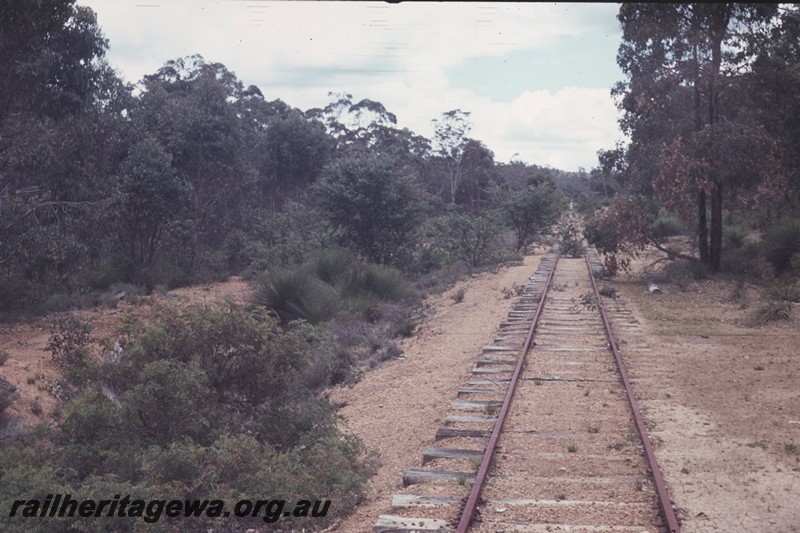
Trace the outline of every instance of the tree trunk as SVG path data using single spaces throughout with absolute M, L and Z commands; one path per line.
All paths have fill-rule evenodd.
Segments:
M 708 236 L 707 219 L 706 196 L 705 191 L 700 190 L 698 194 L 698 250 L 701 263 L 706 266 L 709 266 L 709 249 Z
M 455 198 L 457 177 L 456 170 L 455 166 L 450 166 L 448 178 L 449 178 L 450 196 L 450 203 L 455 205 Z
M 712 66 L 709 78 L 709 124 L 712 129 L 712 142 L 714 142 L 714 129 L 719 120 L 719 94 L 717 83 L 721 70 L 722 56 L 721 45 L 725 35 L 730 18 L 730 6 L 726 4 L 716 4 L 713 8 L 709 34 L 712 57 Z M 723 185 L 715 179 L 713 188 L 711 192 L 711 218 L 709 252 L 709 271 L 716 273 L 720 270 L 722 239 L 722 197 Z
M 709 270 L 714 273 L 719 271 L 721 263 L 722 235 L 722 227 L 723 223 L 722 208 L 723 184 L 716 184 L 712 192 L 710 239 Z
M 692 21 L 693 29 L 693 40 L 694 40 L 692 64 L 693 76 L 693 97 L 694 111 L 695 131 L 700 132 L 703 127 L 700 84 L 699 57 L 698 43 L 697 41 L 699 32 L 697 16 L 697 10 L 693 8 L 693 17 Z M 709 268 L 708 230 L 707 219 L 706 194 L 704 190 L 700 189 L 697 196 L 698 218 L 697 234 L 698 238 L 698 252 L 701 263 Z

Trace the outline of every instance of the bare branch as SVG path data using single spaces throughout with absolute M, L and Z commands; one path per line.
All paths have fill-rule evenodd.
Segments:
M 15 226 L 27 218 L 31 216 L 35 217 L 38 212 L 44 209 L 51 209 L 54 213 L 56 209 L 83 209 L 95 207 L 102 207 L 110 202 L 110 198 L 97 201 L 69 202 L 67 201 L 48 201 L 37 204 L 33 206 L 18 216 L 4 227 L 0 228 L 0 235 L 7 233 Z
M 693 262 L 699 263 L 700 259 L 697 257 L 685 254 L 665 247 L 661 244 L 651 238 L 651 244 L 657 249 L 673 257 L 686 260 Z

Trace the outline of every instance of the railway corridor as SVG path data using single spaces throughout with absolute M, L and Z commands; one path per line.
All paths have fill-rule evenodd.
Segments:
M 409 467 L 403 478 L 404 489 L 392 497 L 393 515 L 380 515 L 375 525 L 375 532 L 469 531 L 490 533 L 565 532 L 581 533 L 602 532 L 636 533 L 670 531 L 662 518 L 656 490 L 628 397 L 612 354 L 586 259 L 558 258 L 554 252 L 544 259 L 506 320 L 502 322 L 492 345 L 485 345 L 467 384 L 461 388 L 436 436 L 436 446 L 424 450 L 421 465 Z M 615 328 L 636 329 L 636 321 L 623 313 L 615 321 Z M 537 321 L 533 337 L 529 335 L 533 321 Z M 647 346 L 627 346 L 631 349 L 646 350 Z M 515 392 L 509 390 L 517 375 Z M 524 360 L 526 342 L 531 345 Z
M 473 531 L 519 530 L 524 531 L 655 531 L 656 498 L 624 388 L 621 383 L 610 351 L 584 259 L 561 258 L 534 337 L 536 343 L 529 352 L 524 378 L 518 385 L 492 475 L 483 490 L 484 505 L 479 508 L 480 519 Z

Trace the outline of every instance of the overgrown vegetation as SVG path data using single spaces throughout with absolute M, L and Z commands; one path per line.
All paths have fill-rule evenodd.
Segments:
M 412 295 L 410 287 L 400 271 L 390 266 L 370 264 L 359 261 L 353 254 L 341 249 L 322 250 L 302 268 L 274 270 L 256 278 L 257 291 L 254 297 L 254 302 L 276 311 L 285 323 L 295 320 L 304 320 L 312 324 L 324 322 L 343 312 L 356 314 L 365 312 L 371 307 L 382 301 L 399 302 Z
M 584 255 L 585 249 L 583 242 L 583 237 L 575 220 L 568 216 L 562 223 L 559 228 L 558 233 L 561 253 L 567 257 L 578 258 Z
M 789 219 L 783 221 L 769 229 L 764 236 L 764 242 L 765 256 L 774 268 L 777 275 L 779 275 L 791 269 L 800 274 L 800 219 Z
M 564 196 L 558 192 L 553 183 L 545 182 L 534 186 L 529 186 L 522 190 L 516 190 L 512 191 L 500 189 L 494 193 L 496 202 L 500 207 L 501 215 L 511 227 L 514 233 L 516 243 L 515 248 L 518 252 L 527 248 L 538 234 L 548 231 L 552 225 L 556 223 L 561 213 L 564 209 Z
M 135 92 L 103 60 L 107 43 L 90 8 L 74 5 L 73 0 L 53 0 L 8 5 L 0 17 L 9 52 L 0 59 L 2 78 L 0 204 L 5 222 L 0 227 L 0 313 L 57 310 L 114 303 L 102 292 L 121 282 L 153 289 L 296 266 L 316 249 L 338 244 L 354 250 L 369 262 L 394 266 L 419 275 L 463 261 L 472 269 L 508 259 L 506 233 L 513 227 L 517 249 L 525 248 L 559 210 L 558 198 L 572 174 L 522 163 L 498 164 L 485 144 L 467 137 L 470 127 L 468 111 L 450 110 L 438 118 L 435 139 L 427 139 L 397 126 L 397 118 L 379 102 L 336 93 L 324 109 L 299 110 L 280 100 L 267 101 L 256 86 L 247 86 L 223 65 L 195 56 L 174 59 L 143 79 Z M 427 223 L 441 217 L 449 219 L 442 225 Z M 508 196 L 494 198 L 494 190 L 503 190 Z
M 477 268 L 503 261 L 500 256 L 501 242 L 500 238 L 501 228 L 497 218 L 491 213 L 476 216 L 465 213 L 456 212 L 441 217 L 434 221 L 434 231 L 438 236 L 436 247 L 446 262 L 461 262 L 466 265 L 470 272 Z
M 5 410 L 13 404 L 19 397 L 16 387 L 11 383 L 0 377 L 0 424 L 5 424 Z
M 683 226 L 678 218 L 673 215 L 669 214 L 664 208 L 660 209 L 656 218 L 651 224 L 650 231 L 654 238 L 659 239 L 679 235 L 685 233 Z
M 398 336 L 412 336 L 417 324 L 416 310 L 419 300 L 418 292 L 400 271 L 394 267 L 363 262 L 353 253 L 345 249 L 333 248 L 319 251 L 305 263 L 291 270 L 281 269 L 264 273 L 254 278 L 255 290 L 253 304 L 267 308 L 276 314 L 283 325 L 294 328 L 301 324 L 320 326 L 313 329 L 327 340 L 318 347 L 325 352 L 316 356 L 309 370 L 317 388 L 355 380 L 363 370 L 403 353 L 393 339 Z
M 0 314 L 43 312 L 98 305 L 115 305 L 113 286 L 122 282 L 148 291 L 223 278 L 235 273 L 249 276 L 305 263 L 317 249 L 343 245 L 368 262 L 393 266 L 417 277 L 461 263 L 474 270 L 511 260 L 540 233 L 563 206 L 560 194 L 574 173 L 520 163 L 498 164 L 488 147 L 470 137 L 469 111 L 450 110 L 437 119 L 435 139 L 427 139 L 397 126 L 397 118 L 379 102 L 331 93 L 332 103 L 321 109 L 299 110 L 280 100 L 267 101 L 256 86 L 247 86 L 222 64 L 210 62 L 197 55 L 173 60 L 143 79 L 136 90 L 123 82 L 103 60 L 107 44 L 92 11 L 69 0 L 51 0 L 45 3 L 23 2 L 3 10 L 0 20 L 9 45 L 0 67 L 15 74 L 3 77 L 0 134 L 4 140 L 0 162 L 0 206 L 5 222 L 0 228 Z M 330 313 L 323 304 L 320 316 Z
M 469 111 L 449 110 L 436 119 L 433 140 L 397 126 L 397 118 L 379 102 L 335 93 L 325 108 L 300 110 L 278 99 L 270 101 L 224 66 L 196 55 L 171 60 L 133 86 L 122 81 L 104 58 L 108 44 L 92 10 L 69 0 L 7 3 L 0 12 L 3 48 L 0 63 L 0 318 L 137 301 L 147 293 L 241 274 L 259 287 L 252 309 L 226 305 L 159 310 L 145 323 L 128 321 L 117 339 L 95 340 L 86 325 L 68 316 L 57 322 L 48 347 L 60 372 L 56 425 L 30 428 L 8 425 L 0 445 L 0 495 L 6 500 L 58 493 L 103 499 L 118 493 L 144 498 L 333 498 L 328 520 L 315 520 L 313 527 L 326 528 L 362 497 L 371 462 L 358 441 L 338 433 L 334 411 L 319 392 L 325 387 L 354 380 L 362 369 L 401 355 L 395 337 L 415 334 L 418 288 L 444 287 L 459 276 L 515 260 L 548 232 L 571 198 L 584 208 L 595 203 L 592 191 L 614 194 L 615 180 L 517 162 L 497 163 L 490 148 L 470 137 Z M 144 526 L 129 519 L 12 521 L 3 526 L 9 531 L 135 531 Z M 219 524 L 184 519 L 147 525 L 152 531 L 217 530 Z M 0 417 L 19 396 L 12 384 L 0 379 Z M 42 416 L 47 403 L 26 397 L 24 410 Z M 281 528 L 256 520 L 231 526 L 245 529 Z M 42 386 L 46 375 L 37 373 L 28 384 Z
M 375 263 L 402 265 L 408 264 L 415 242 L 414 235 L 421 221 L 423 206 L 422 191 L 407 174 L 403 174 L 391 158 L 357 154 L 340 159 L 328 167 L 322 179 L 316 186 L 315 191 L 323 213 L 328 219 L 332 227 L 337 229 L 341 243 L 358 251 L 368 260 Z
M 314 518 L 316 528 L 345 514 L 364 494 L 370 462 L 360 442 L 337 431 L 332 407 L 314 394 L 306 372 L 318 357 L 333 357 L 313 329 L 302 327 L 285 330 L 262 307 L 248 311 L 230 304 L 205 308 L 163 309 L 147 324 L 127 322 L 119 349 L 85 356 L 90 347 L 84 326 L 64 321 L 51 342 L 53 353 L 67 368 L 66 376 L 74 399 L 63 406 L 63 422 L 57 427 L 21 435 L 5 444 L 0 459 L 3 499 L 11 501 L 25 495 L 64 493 L 80 499 L 119 493 L 145 498 L 188 499 L 223 499 L 231 505 L 240 498 L 334 499 L 327 519 Z M 7 520 L 6 531 L 70 531 L 77 527 L 84 531 L 135 531 L 140 519 L 106 518 L 95 522 L 67 518 L 55 520 Z M 153 526 L 162 531 L 182 531 L 219 526 L 200 518 L 165 519 Z M 266 527 L 262 519 L 241 520 L 241 527 Z M 267 528 L 286 528 L 278 524 Z
M 747 242 L 747 235 L 748 233 L 746 229 L 740 226 L 725 226 L 723 233 L 724 248 L 727 250 L 737 250 L 742 248 Z

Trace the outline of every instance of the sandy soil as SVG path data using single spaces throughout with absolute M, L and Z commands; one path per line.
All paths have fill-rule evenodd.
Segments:
M 387 363 L 369 373 L 354 386 L 339 388 L 331 392 L 331 400 L 346 403 L 339 413 L 345 418 L 344 429 L 361 437 L 368 447 L 379 454 L 380 466 L 371 483 L 370 495 L 347 520 L 333 530 L 342 533 L 372 532 L 374 523 L 380 514 L 390 514 L 391 495 L 402 486 L 402 474 L 409 466 L 420 466 L 424 448 L 433 445 L 436 429 L 441 425 L 449 404 L 456 396 L 457 389 L 466 382 L 483 345 L 490 343 L 499 324 L 506 316 L 513 302 L 505 298 L 502 289 L 525 284 L 536 269 L 541 258 L 540 254 L 526 257 L 523 265 L 502 270 L 496 274 L 484 273 L 459 283 L 449 291 L 431 298 L 425 302 L 434 312 L 412 338 L 402 341 L 404 357 Z M 464 300 L 456 304 L 451 296 L 460 289 L 464 289 Z
M 657 455 L 685 533 L 718 531 L 757 532 L 800 532 L 800 455 L 794 445 L 800 446 L 800 365 L 797 308 L 794 320 L 755 328 L 742 326 L 751 310 L 730 299 L 735 284 L 731 281 L 715 280 L 689 283 L 685 291 L 671 284 L 661 284 L 662 293 L 650 294 L 635 275 L 614 284 L 641 323 L 641 333 L 619 333 L 624 340 L 649 344 L 650 351 L 624 350 L 630 372 L 656 444 Z M 757 306 L 758 292 L 751 288 L 747 293 Z

